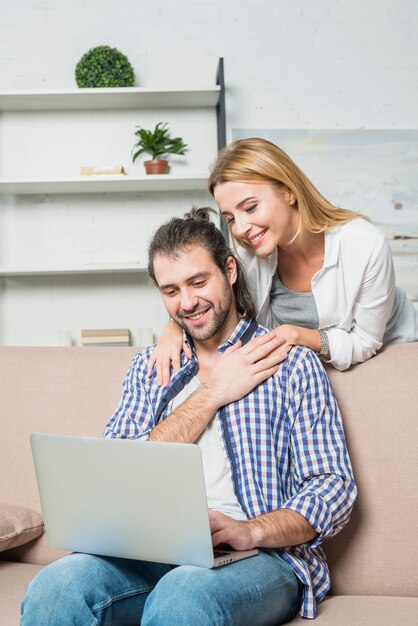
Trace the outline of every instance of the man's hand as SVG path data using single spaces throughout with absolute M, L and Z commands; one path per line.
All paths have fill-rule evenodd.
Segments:
M 258 385 L 266 380 L 276 372 L 279 366 L 277 355 L 272 353 L 285 341 L 279 337 L 271 330 L 270 332 L 259 336 L 244 346 L 239 341 L 229 348 L 217 359 L 210 375 L 204 385 L 218 407 L 241 399 Z M 286 357 L 285 351 L 282 358 Z
M 219 408 L 231 402 L 241 399 L 255 387 L 275 373 L 278 368 L 277 357 L 272 357 L 270 353 L 280 346 L 283 340 L 278 338 L 273 331 L 255 338 L 251 343 L 245 346 L 239 341 L 225 351 L 222 355 L 216 354 L 215 363 L 206 382 L 164 420 L 154 427 L 149 436 L 149 440 L 191 443 L 195 442 Z
M 248 550 L 256 547 L 273 548 L 303 544 L 316 538 L 318 534 L 302 515 L 290 509 L 279 509 L 245 521 L 237 521 L 215 510 L 209 510 L 209 517 L 213 547 L 225 543 L 237 550 Z
M 224 543 L 236 550 L 248 550 L 255 547 L 251 526 L 247 521 L 237 521 L 225 515 L 218 511 L 213 510 L 209 510 L 209 516 L 212 538 L 212 543 L 214 547 Z

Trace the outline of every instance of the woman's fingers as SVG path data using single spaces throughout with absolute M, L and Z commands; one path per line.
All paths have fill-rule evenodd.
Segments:
M 187 342 L 185 341 L 183 341 L 183 345 L 182 347 L 186 357 L 190 360 L 192 359 L 192 351 Z
M 173 355 L 172 354 L 171 361 L 173 369 L 173 374 L 174 374 L 179 371 L 179 370 L 181 366 L 180 353 Z
M 163 381 L 162 361 L 160 359 L 158 362 L 157 360 L 155 367 L 156 367 L 157 383 L 160 387 L 162 385 Z
M 167 387 L 169 385 L 170 379 L 171 378 L 170 373 L 171 357 L 166 358 L 162 359 L 162 381 L 161 383 L 163 387 Z
M 150 357 L 148 365 L 147 374 L 150 377 L 155 368 L 157 383 L 161 386 L 167 387 L 170 380 L 170 370 L 172 364 L 174 372 L 179 370 L 181 362 L 181 355 L 183 340 L 183 331 L 177 323 L 170 321 L 166 325 Z M 190 349 L 187 347 L 191 359 Z
M 150 356 L 148 364 L 147 375 L 149 377 L 151 377 L 153 369 L 156 363 L 156 359 L 155 354 L 154 355 L 155 349 L 154 351 Z

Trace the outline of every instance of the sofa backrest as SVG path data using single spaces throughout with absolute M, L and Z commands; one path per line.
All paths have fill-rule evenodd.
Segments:
M 418 474 L 418 343 L 387 347 L 371 360 L 342 373 L 330 368 L 328 372 L 342 411 L 348 445 L 359 490 L 358 498 L 350 523 L 341 533 L 324 544 L 331 570 L 332 594 L 415 596 L 418 577 L 415 530 L 418 513 L 415 479 Z M 121 385 L 136 348 L 10 348 L 0 348 L 0 500 L 40 510 L 29 442 L 29 434 L 36 431 L 101 436 L 104 426 L 116 407 L 121 394 Z
M 30 447 L 29 437 L 32 432 L 43 432 L 101 436 L 106 423 L 113 413 L 121 396 L 122 382 L 137 348 L 2 347 L 0 351 L 0 418 L 1 422 L 0 457 L 0 501 L 11 503 L 40 510 L 40 506 Z
M 386 346 L 375 357 L 344 372 L 339 372 L 331 368 L 327 370 L 342 412 L 348 447 L 358 488 L 358 498 L 349 524 L 341 533 L 324 544 L 331 572 L 333 594 L 417 596 L 418 566 L 417 541 L 415 528 L 418 517 L 418 492 L 416 481 L 418 474 L 418 343 Z

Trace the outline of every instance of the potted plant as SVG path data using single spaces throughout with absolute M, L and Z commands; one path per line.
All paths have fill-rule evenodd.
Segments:
M 76 82 L 79 88 L 89 88 L 130 87 L 134 86 L 135 78 L 133 69 L 127 57 L 117 49 L 106 46 L 98 46 L 85 53 L 77 64 L 75 72 Z
M 147 130 L 139 126 L 135 134 L 139 138 L 133 149 L 133 163 L 139 155 L 146 153 L 151 155 L 151 160 L 144 161 L 146 174 L 164 174 L 168 173 L 168 161 L 164 159 L 159 158 L 167 154 L 173 154 L 184 155 L 187 146 L 180 137 L 171 138 L 169 132 L 168 124 L 160 121 L 153 130 Z

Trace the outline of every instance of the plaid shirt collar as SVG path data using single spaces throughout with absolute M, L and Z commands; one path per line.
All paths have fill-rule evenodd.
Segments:
M 258 326 L 257 323 L 249 318 L 242 318 L 227 339 L 221 344 L 217 348 L 218 353 L 222 354 L 228 348 L 236 343 L 237 341 L 242 340 L 245 345 L 251 338 Z M 192 350 L 195 357 L 195 351 L 193 339 L 185 330 L 184 335 L 186 342 Z

